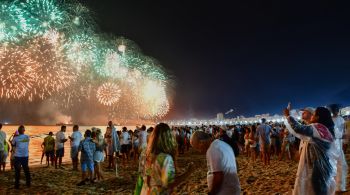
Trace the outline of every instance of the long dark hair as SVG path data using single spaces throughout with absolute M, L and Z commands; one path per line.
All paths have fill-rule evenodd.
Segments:
M 334 123 L 332 119 L 330 111 L 327 108 L 323 107 L 317 107 L 315 111 L 315 115 L 319 117 L 318 119 L 318 123 L 320 123 L 327 127 L 333 136 L 334 136 Z

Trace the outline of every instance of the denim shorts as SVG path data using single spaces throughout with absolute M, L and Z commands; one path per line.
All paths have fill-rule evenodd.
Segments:
M 86 170 L 89 169 L 90 171 L 94 171 L 94 162 L 92 161 L 84 161 L 82 162 L 81 163 L 81 170 L 84 172 L 88 171 Z

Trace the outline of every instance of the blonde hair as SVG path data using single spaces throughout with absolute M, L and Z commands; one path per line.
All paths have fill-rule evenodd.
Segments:
M 150 135 L 146 153 L 147 158 L 151 158 L 150 160 L 153 162 L 158 154 L 163 153 L 171 155 L 175 162 L 175 158 L 177 153 L 177 143 L 172 131 L 168 125 L 164 123 L 159 123 L 152 132 L 152 134 Z

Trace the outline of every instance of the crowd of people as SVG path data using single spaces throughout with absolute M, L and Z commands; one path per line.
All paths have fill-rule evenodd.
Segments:
M 209 194 L 240 194 L 241 190 L 238 174 L 239 166 L 236 161 L 236 156 L 246 156 L 252 165 L 260 160 L 264 166 L 269 166 L 271 157 L 277 160 L 287 159 L 299 162 L 293 194 L 333 194 L 337 191 L 346 191 L 346 179 L 348 168 L 344 153 L 348 146 L 349 136 L 346 130 L 345 120 L 339 114 L 339 107 L 334 104 L 327 108 L 319 107 L 315 109 L 308 107 L 302 110 L 301 122 L 297 120 L 287 107 L 283 112 L 286 119 L 284 123 L 269 123 L 263 117 L 260 123 L 248 125 L 202 126 L 195 127 L 183 126 L 170 127 L 163 122 L 147 129 L 145 125 L 132 131 L 124 127 L 118 132 L 112 121 L 109 121 L 104 136 L 101 129 L 95 128 L 85 130 L 84 135 L 79 131 L 79 125 L 73 125 L 73 131 L 70 136 L 66 136 L 66 126 L 61 126 L 61 130 L 54 135 L 51 131 L 44 139 L 42 144 L 47 166 L 52 166 L 58 169 L 65 169 L 62 165 L 62 159 L 65 153 L 64 148 L 65 142 L 70 141 L 72 166 L 72 171 L 79 171 L 79 161 L 82 174 L 81 181 L 76 184 L 81 186 L 98 182 L 104 179 L 101 163 L 106 159 L 108 165 L 107 169 L 114 170 L 118 173 L 116 159 L 120 159 L 122 167 L 129 163 L 139 163 L 138 176 L 135 188 L 135 194 L 170 194 L 179 183 L 184 182 L 195 169 L 194 163 L 190 163 L 182 175 L 177 174 L 176 162 L 178 155 L 185 155 L 190 147 L 206 155 L 208 169 L 207 178 Z M 15 188 L 19 188 L 20 171 L 22 167 L 25 174 L 27 187 L 31 185 L 31 178 L 28 163 L 28 149 L 30 138 L 25 132 L 25 126 L 20 126 L 7 142 L 5 133 L 1 129 L 3 124 L 0 124 L 0 161 L 4 168 L 7 156 L 11 154 L 11 168 L 15 168 Z

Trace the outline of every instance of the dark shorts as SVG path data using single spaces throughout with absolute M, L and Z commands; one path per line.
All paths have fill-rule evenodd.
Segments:
M 64 157 L 64 148 L 59 148 L 61 149 L 56 150 L 56 157 Z
M 78 158 L 78 154 L 79 150 L 78 152 L 78 146 L 75 146 L 71 147 L 71 158 L 73 159 L 77 159 Z
M 4 156 L 4 151 L 0 151 L 0 163 L 3 163 L 5 159 Z
M 46 152 L 45 153 L 46 157 L 54 158 L 55 154 L 54 156 L 54 151 L 48 151 Z
M 128 149 L 128 145 L 124 144 L 126 145 L 121 145 L 121 153 L 127 153 Z

